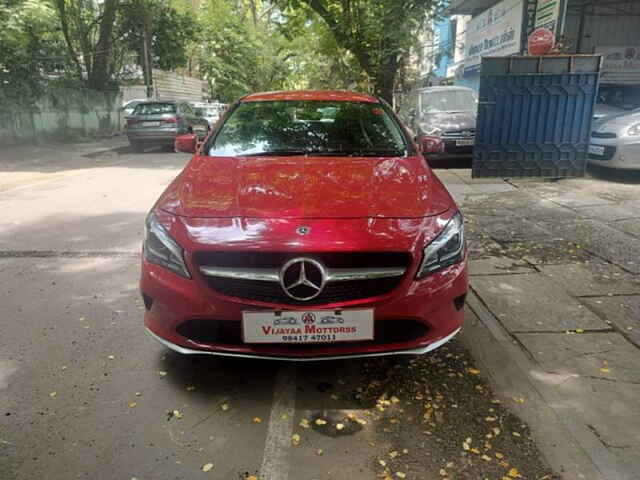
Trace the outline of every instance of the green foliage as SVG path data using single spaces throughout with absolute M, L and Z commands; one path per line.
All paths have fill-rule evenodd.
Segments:
M 421 28 L 428 17 L 436 15 L 441 5 L 441 0 L 278 0 L 281 7 L 287 11 L 298 10 L 305 7 L 311 10 L 324 21 L 339 46 L 351 52 L 372 83 L 376 92 L 388 100 L 392 98 L 394 85 L 398 72 L 406 62 L 413 48 L 417 45 Z
M 65 67 L 64 47 L 61 36 L 57 28 L 55 13 L 48 4 L 36 0 L 14 1 L 0 0 L 0 102 L 5 105 L 9 103 L 25 107 L 31 106 L 34 100 L 44 89 L 47 74 Z

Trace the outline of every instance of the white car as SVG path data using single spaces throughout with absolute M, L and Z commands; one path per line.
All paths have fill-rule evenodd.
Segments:
M 592 131 L 588 153 L 589 163 L 603 167 L 632 170 L 640 170 L 640 108 L 632 111 L 605 117 L 595 123 Z

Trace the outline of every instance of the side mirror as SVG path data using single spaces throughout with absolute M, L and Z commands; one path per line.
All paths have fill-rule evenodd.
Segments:
M 195 153 L 197 148 L 198 138 L 197 134 L 184 134 L 176 137 L 174 144 L 176 151 L 186 153 Z
M 444 153 L 445 145 L 441 138 L 432 136 L 422 135 L 424 136 L 419 137 L 417 142 L 419 146 L 419 148 L 423 154 L 430 153 Z

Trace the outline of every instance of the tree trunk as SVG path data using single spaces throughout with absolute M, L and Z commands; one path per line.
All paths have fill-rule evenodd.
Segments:
M 111 79 L 111 74 L 110 70 L 113 36 L 112 34 L 115 21 L 115 17 L 118 6 L 118 0 L 104 0 L 103 15 L 99 29 L 99 36 L 95 51 L 92 68 L 88 80 L 88 87 L 98 90 L 105 90 L 108 86 Z

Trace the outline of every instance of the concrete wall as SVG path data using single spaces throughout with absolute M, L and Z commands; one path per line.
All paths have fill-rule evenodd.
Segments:
M 50 88 L 36 103 L 32 109 L 17 108 L 0 111 L 0 144 L 9 144 L 20 143 L 26 140 L 39 141 L 44 139 L 71 140 L 90 135 L 109 135 L 121 130 L 123 123 L 122 115 L 120 110 L 122 102 L 120 93 L 116 91 L 108 92 L 101 92 L 85 89 L 74 89 Z

